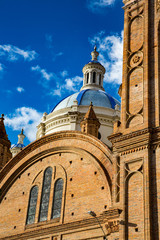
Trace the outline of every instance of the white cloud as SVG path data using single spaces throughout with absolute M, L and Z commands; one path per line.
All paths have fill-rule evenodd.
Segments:
M 114 4 L 115 0 L 87 0 L 87 6 L 90 10 L 94 12 L 95 11 L 99 10 L 108 6 Z
M 52 61 L 55 61 L 57 57 L 59 57 L 63 55 L 63 52 L 56 53 L 52 52 Z
M 60 72 L 60 74 L 63 78 L 64 77 L 68 76 L 68 71 L 64 70 L 65 71 Z
M 58 82 L 57 84 L 57 88 L 55 89 L 51 92 L 49 93 L 54 96 L 56 96 L 54 95 L 61 96 L 67 89 L 70 92 L 74 92 L 78 91 L 82 81 L 83 81 L 83 78 L 79 76 L 75 76 L 75 77 L 65 79 L 65 80 L 64 84 L 61 84 L 61 86 Z
M 50 95 L 55 96 L 59 96 L 60 98 L 62 94 L 61 90 L 61 86 L 60 88 L 54 89 L 51 93 L 50 91 Z
M 24 50 L 12 45 L 8 44 L 9 45 L 0 45 L 0 56 L 7 57 L 7 60 L 12 61 L 16 61 L 20 58 L 23 58 L 25 60 L 30 61 L 34 60 L 37 56 L 37 54 L 34 50 L 30 51 L 32 50 Z
M 14 113 L 5 117 L 5 125 L 13 129 L 14 130 L 20 130 L 23 128 L 25 132 L 26 137 L 30 140 L 28 141 L 34 141 L 36 138 L 36 131 L 37 131 L 36 127 L 40 122 L 42 115 L 43 114 L 39 112 L 35 109 L 28 107 L 20 107 L 22 108 L 17 108 Z
M 40 84 L 45 88 L 49 90 L 49 95 L 56 96 L 60 96 L 67 90 L 72 92 L 76 92 L 78 89 L 80 85 L 83 80 L 83 78 L 79 76 L 77 76 L 70 78 L 64 78 L 68 76 L 68 72 L 65 70 L 59 73 L 58 75 L 53 72 L 49 73 L 45 70 L 47 69 L 43 69 L 38 65 L 36 66 L 32 66 L 30 70 L 35 71 L 42 75 L 41 76 Z M 51 88 L 51 83 L 52 83 L 55 82 L 56 84 L 56 88 L 52 90 L 50 90 Z M 60 75 L 63 79 L 63 84 L 61 78 L 59 77 Z M 51 79 L 52 81 L 52 82 L 50 81 Z
M 19 87 L 16 88 L 16 90 L 20 93 L 24 92 L 25 91 L 24 88 L 19 86 Z
M 104 32 L 102 32 L 98 34 L 92 39 L 90 39 L 90 41 L 93 45 L 96 43 L 98 47 L 98 51 L 100 52 L 99 59 L 99 60 L 106 70 L 106 73 L 104 79 L 105 82 L 120 84 L 122 80 L 122 72 L 123 52 L 123 30 L 120 35 L 117 34 L 109 36 L 104 36 Z
M 83 80 L 83 78 L 79 76 L 74 76 L 76 77 L 70 78 L 65 79 L 65 85 L 63 87 L 68 90 L 71 91 L 77 92 L 75 91 L 77 91 L 77 87 L 79 87 L 79 86 Z
M 41 74 L 41 77 L 46 80 L 49 81 L 53 78 L 53 73 L 46 73 L 48 72 L 44 69 L 43 69 L 38 65 L 34 67 L 31 67 L 32 72 L 33 71 L 36 71 Z

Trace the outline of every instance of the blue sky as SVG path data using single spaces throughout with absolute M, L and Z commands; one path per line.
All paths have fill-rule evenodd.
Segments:
M 24 0 L 0 0 L 0 34 L 1 38 L 0 47 L 0 113 L 5 113 L 5 121 L 7 133 L 12 144 L 17 143 L 17 135 L 23 127 L 26 137 L 25 144 L 27 144 L 35 139 L 36 126 L 40 121 L 43 112 L 49 113 L 59 100 L 79 90 L 82 84 L 82 69 L 85 64 L 89 62 L 91 58 L 90 53 L 93 49 L 95 42 L 100 53 L 99 60 L 106 68 L 105 82 L 104 85 L 106 91 L 119 100 L 117 92 L 121 82 L 122 56 L 123 17 L 122 0 Z

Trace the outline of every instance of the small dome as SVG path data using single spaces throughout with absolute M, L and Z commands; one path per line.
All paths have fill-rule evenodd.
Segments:
M 21 149 L 25 147 L 25 145 L 20 143 L 16 143 L 18 144 L 14 144 L 11 148 L 11 149 L 16 148 L 20 148 Z
M 25 146 L 23 143 L 23 141 L 25 137 L 25 135 L 23 133 L 23 129 L 22 129 L 20 134 L 18 134 L 18 140 L 17 144 L 14 144 L 11 148 L 11 150 L 10 148 L 13 157 L 21 151 Z
M 66 108 L 71 106 L 74 105 L 74 101 L 78 100 L 78 105 L 81 106 L 89 106 L 90 104 L 90 102 L 92 102 L 94 106 L 100 107 L 104 107 L 108 108 L 115 109 L 115 105 L 118 104 L 120 107 L 120 102 L 118 101 L 114 98 L 104 91 L 100 90 L 86 89 L 87 90 L 83 90 L 65 98 L 58 103 L 52 110 L 51 112 Z

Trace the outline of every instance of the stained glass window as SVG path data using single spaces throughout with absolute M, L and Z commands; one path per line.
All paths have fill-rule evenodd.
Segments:
M 40 210 L 39 215 L 39 220 L 40 222 L 43 221 L 47 220 L 48 212 L 49 201 L 51 185 L 52 173 L 52 169 L 53 168 L 49 167 L 45 170 L 44 174 L 43 183 L 41 198 Z
M 34 186 L 34 188 L 33 186 L 30 192 L 30 195 L 28 208 L 27 219 L 26 224 L 31 224 L 35 222 L 36 207 L 37 203 L 38 191 L 38 186 Z
M 55 182 L 54 191 L 53 203 L 52 210 L 52 219 L 60 217 L 61 213 L 62 198 L 63 192 L 63 179 L 59 179 Z

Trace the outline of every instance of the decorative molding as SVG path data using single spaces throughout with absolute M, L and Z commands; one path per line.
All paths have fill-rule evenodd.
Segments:
M 134 148 L 130 150 L 126 151 L 120 153 L 120 156 L 125 155 L 136 152 L 141 151 L 145 149 L 148 149 L 148 145 L 146 146 L 141 147 L 137 148 Z
M 36 149 L 46 144 L 54 141 L 61 140 L 70 139 L 68 138 L 83 140 L 89 142 L 98 148 L 102 150 L 102 151 L 110 161 L 111 163 L 112 153 L 111 155 L 111 150 L 105 144 L 95 137 L 91 135 L 83 133 L 79 131 L 62 131 L 55 133 L 44 136 L 37 140 L 27 146 L 13 158 L 7 163 L 1 171 L 0 178 L 0 183 L 3 179 L 12 168 L 22 159 L 27 155 Z M 107 151 L 107 155 L 106 153 Z
M 159 10 L 160 8 L 160 0 L 157 0 L 157 10 Z
M 110 235 L 112 233 L 119 232 L 119 224 L 120 224 L 119 220 L 115 221 L 109 221 L 108 224 L 105 225 L 105 227 L 107 231 L 107 235 Z
M 109 137 L 109 140 L 112 142 L 113 146 L 113 150 L 119 152 L 121 156 L 144 150 L 145 149 L 155 149 L 158 147 L 160 147 L 160 127 L 156 127 L 158 128 L 148 128 L 134 132 L 124 135 L 121 133 L 114 134 Z
M 137 3 L 141 2 L 143 0 L 134 0 L 128 4 L 126 3 L 130 1 L 131 0 L 125 0 L 122 2 L 126 5 L 122 8 L 125 10 L 128 8 L 129 8 Z
M 149 128 L 145 128 L 147 129 L 140 130 L 133 132 L 132 132 L 128 134 L 124 135 L 121 133 L 114 134 L 108 137 L 108 139 L 114 143 L 122 141 L 133 138 L 134 137 L 142 135 L 149 133 L 153 132 L 151 131 L 153 130 Z
M 63 224 L 52 223 L 51 221 L 46 221 L 44 227 L 35 225 L 35 230 L 33 225 L 33 227 L 29 229 L 30 228 L 25 229 L 24 233 L 10 236 L 8 237 L 1 238 L 1 240 L 24 240 L 31 239 L 31 238 L 35 239 L 35 237 L 43 236 L 53 234 L 58 234 L 62 232 L 66 232 L 76 230 L 83 228 L 87 229 L 86 228 L 97 225 L 97 221 L 92 217 L 93 218 L 86 219 L 79 221 L 72 222 Z M 120 210 L 118 209 L 110 209 L 110 210 L 103 212 L 98 218 L 97 216 L 98 221 L 102 224 L 106 223 L 107 227 L 113 223 L 112 222 L 116 222 L 118 224 L 119 221 L 118 220 L 120 214 Z M 117 226 L 116 224 L 114 227 L 114 231 L 115 230 L 115 226 Z M 113 221 L 112 220 L 112 219 L 116 219 Z M 113 227 L 112 230 L 113 232 Z

